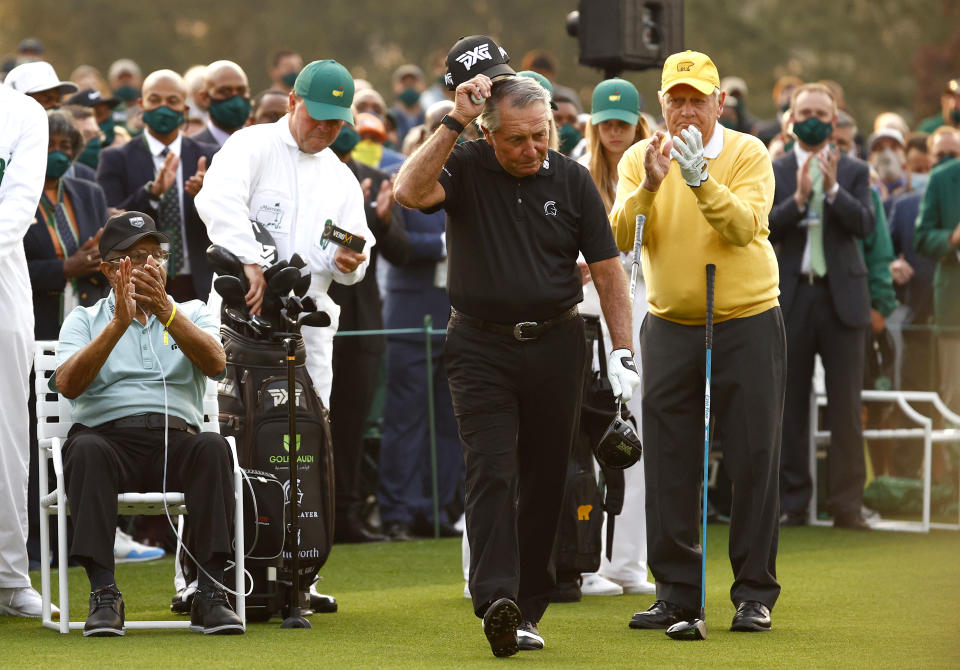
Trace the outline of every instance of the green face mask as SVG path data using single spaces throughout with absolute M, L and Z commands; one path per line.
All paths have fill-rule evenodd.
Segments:
M 110 146 L 113 142 L 115 138 L 115 121 L 110 117 L 98 125 L 104 134 L 105 138 L 103 142 L 103 146 Z
M 559 128 L 560 152 L 568 156 L 581 140 L 583 136 L 575 127 L 569 124 L 565 124 Z
M 183 124 L 185 117 L 183 113 L 174 110 L 167 106 L 162 106 L 143 112 L 142 117 L 145 124 L 152 130 L 159 135 L 166 135 L 172 132 L 178 128 Z
M 406 87 L 398 96 L 398 98 L 402 104 L 409 108 L 417 104 L 420 98 L 420 93 L 416 88 L 410 87 Z
M 140 91 L 135 87 L 128 85 L 122 85 L 113 91 L 115 97 L 126 103 L 136 100 L 140 95 Z
M 225 130 L 232 131 L 238 129 L 244 125 L 249 117 L 251 107 L 251 103 L 249 99 L 239 94 L 223 100 L 211 99 L 209 111 L 211 117 L 216 124 Z
M 68 155 L 59 151 L 55 151 L 48 154 L 46 173 L 46 178 L 51 179 L 60 179 L 69 167 L 72 161 Z
M 342 127 L 335 141 L 331 144 L 331 148 L 337 155 L 341 157 L 351 152 L 360 140 L 360 136 L 352 126 L 345 123 Z
M 294 71 L 284 74 L 281 78 L 281 80 L 284 85 L 291 88 L 293 87 L 296 81 L 299 71 Z
M 950 120 L 953 125 L 960 125 L 960 108 L 954 108 L 950 113 Z
M 77 161 L 94 169 L 98 167 L 99 156 L 101 149 L 101 142 L 99 137 L 94 137 L 87 143 L 82 151 L 77 158 Z
M 817 146 L 829 138 L 833 130 L 833 124 L 825 123 L 814 117 L 810 117 L 802 122 L 793 124 L 793 132 L 800 141 L 809 146 Z

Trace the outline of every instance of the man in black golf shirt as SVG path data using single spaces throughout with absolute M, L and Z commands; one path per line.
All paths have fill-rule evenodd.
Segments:
M 471 551 L 469 586 L 475 609 L 496 657 L 544 647 L 537 625 L 545 610 L 554 580 L 551 553 L 559 517 L 569 453 L 579 415 L 586 351 L 583 323 L 576 310 L 583 296 L 576 255 L 581 251 L 589 264 L 610 330 L 614 348 L 609 368 L 614 393 L 628 399 L 639 382 L 631 352 L 631 318 L 625 279 L 600 197 L 585 169 L 548 148 L 550 129 L 549 93 L 533 79 L 508 76 L 493 84 L 490 78 L 512 73 L 503 58 L 498 66 L 473 67 L 476 74 L 456 87 L 455 107 L 428 141 L 404 163 L 395 186 L 396 199 L 406 207 L 447 211 L 448 290 L 452 306 L 444 358 L 466 466 L 466 522 Z M 464 55 L 470 52 L 488 62 L 503 53 L 492 41 L 478 36 L 449 62 L 479 64 Z M 454 146 L 460 131 L 478 116 L 484 139 Z

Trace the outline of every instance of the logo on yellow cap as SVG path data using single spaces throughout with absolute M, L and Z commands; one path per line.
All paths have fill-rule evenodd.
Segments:
M 695 64 L 693 61 L 682 61 L 677 64 L 677 72 L 687 72 L 691 71 Z

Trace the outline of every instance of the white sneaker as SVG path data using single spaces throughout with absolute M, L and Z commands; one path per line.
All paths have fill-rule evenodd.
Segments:
M 32 587 L 17 587 L 15 588 L 0 588 L 0 614 L 34 618 L 40 618 L 42 614 L 42 602 L 41 595 Z M 59 609 L 51 603 L 51 615 L 59 615 Z
M 641 582 L 627 582 L 615 578 L 605 577 L 604 578 L 622 587 L 623 593 L 632 595 L 637 594 L 641 594 L 648 595 L 656 593 L 656 585 L 647 581 Z
M 582 575 L 582 581 L 580 589 L 583 596 L 610 596 L 621 595 L 625 592 L 621 586 L 595 573 Z
M 128 534 L 117 528 L 115 536 L 114 554 L 116 563 L 135 562 L 149 561 L 163 558 L 165 554 L 165 550 L 158 547 L 154 547 L 137 542 Z

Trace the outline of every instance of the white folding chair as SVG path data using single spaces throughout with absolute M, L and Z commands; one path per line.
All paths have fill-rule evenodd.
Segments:
M 37 432 L 39 448 L 40 516 L 42 625 L 65 633 L 83 628 L 85 621 L 70 621 L 69 614 L 67 520 L 68 508 L 63 471 L 62 445 L 72 424 L 70 402 L 58 393 L 49 390 L 48 382 L 56 368 L 56 341 L 37 341 L 35 353 Z M 233 478 L 235 505 L 234 538 L 235 584 L 237 611 L 245 626 L 245 587 L 242 480 L 233 437 L 227 437 L 233 456 Z M 118 515 L 164 515 L 165 506 L 171 515 L 188 514 L 182 492 L 154 493 L 122 493 L 118 495 Z M 49 519 L 52 515 L 57 521 L 60 620 L 51 619 L 50 554 Z M 204 420 L 200 430 L 219 433 L 217 390 L 216 382 L 208 380 L 203 400 Z M 127 620 L 124 625 L 126 629 L 189 628 L 189 620 Z M 48 459 L 52 459 L 57 488 L 46 493 L 48 478 Z

